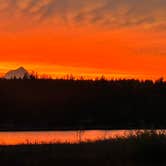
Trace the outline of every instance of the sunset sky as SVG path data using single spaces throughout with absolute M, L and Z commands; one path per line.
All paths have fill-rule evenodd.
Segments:
M 96 77 L 103 74 L 109 77 L 118 77 L 146 79 L 156 79 L 162 76 L 166 78 L 166 0 L 0 0 L 0 73 L 3 74 L 9 70 L 22 66 L 26 68 L 30 71 L 35 70 L 40 74 L 48 74 L 54 77 L 61 76 L 68 74 L 88 76 Z

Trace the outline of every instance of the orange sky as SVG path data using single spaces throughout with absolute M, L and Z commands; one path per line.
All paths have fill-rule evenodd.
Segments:
M 69 4 L 64 0 L 56 4 L 54 0 L 37 0 L 36 4 L 29 0 L 17 1 L 12 4 L 13 0 L 3 1 L 0 6 L 1 11 L 0 20 L 2 23 L 0 31 L 0 73 L 4 73 L 10 69 L 14 69 L 20 66 L 25 66 L 29 71 L 34 70 L 41 74 L 49 74 L 55 77 L 68 74 L 93 76 L 99 76 L 103 74 L 110 77 L 123 77 L 145 79 L 156 79 L 162 76 L 166 78 L 166 50 L 165 46 L 166 42 L 166 31 L 164 30 L 165 22 L 165 8 L 162 7 L 164 0 L 153 0 L 150 6 L 142 8 L 141 3 L 134 0 L 130 4 L 130 0 L 123 1 L 119 0 L 119 5 L 108 0 L 103 0 L 106 4 L 103 8 L 101 0 L 95 2 L 91 0 L 88 2 L 80 4 L 74 0 Z M 115 5 L 115 8 L 108 8 L 106 5 Z M 147 0 L 141 1 L 148 5 Z M 4 9 L 10 9 L 7 14 Z M 41 14 L 44 18 L 41 22 L 41 18 Z M 133 7 L 137 8 L 131 12 Z

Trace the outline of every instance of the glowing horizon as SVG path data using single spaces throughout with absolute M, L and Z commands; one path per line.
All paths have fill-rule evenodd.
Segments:
M 45 65 L 38 65 L 24 64 L 22 66 L 23 67 L 28 70 L 29 73 L 37 73 L 38 76 L 42 78 L 51 78 L 55 79 L 64 78 L 70 78 L 70 76 L 71 76 L 77 79 L 99 79 L 103 77 L 110 80 L 113 79 L 129 79 L 148 80 L 152 80 L 154 81 L 164 77 L 165 76 L 157 75 L 151 75 L 149 74 L 143 75 L 139 73 L 137 73 L 129 74 L 124 72 L 112 71 L 112 73 L 109 69 L 107 70 L 101 70 L 94 68 L 82 68 L 58 66 L 48 66 L 44 64 Z M 0 77 L 3 77 L 8 71 L 17 69 L 17 68 L 21 67 L 19 64 L 11 64 L 9 65 L 5 64 L 4 68 L 3 65 L 1 63 L 0 66 L 2 66 L 0 69 L 2 72 L 0 73 Z

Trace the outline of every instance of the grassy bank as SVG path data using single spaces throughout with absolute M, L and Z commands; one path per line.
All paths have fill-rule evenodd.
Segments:
M 28 145 L 6 146 L 0 146 L 0 161 L 1 165 L 22 166 L 26 165 L 27 166 L 41 166 L 64 165 L 64 166 L 68 165 L 72 165 L 83 166 L 83 165 L 90 166 L 94 165 L 97 166 L 109 166 L 107 165 L 116 166 L 157 166 L 166 165 L 166 160 L 165 156 L 166 152 L 166 136 L 162 133 L 158 134 L 154 132 L 144 132 L 142 133 L 137 133 L 137 135 L 132 135 L 127 138 L 120 138 L 109 140 L 100 141 L 91 143 L 91 142 L 87 143 L 73 144 L 58 144 Z

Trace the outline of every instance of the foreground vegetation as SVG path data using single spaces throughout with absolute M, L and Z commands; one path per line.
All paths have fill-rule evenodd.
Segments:
M 24 166 L 50 166 L 54 165 L 63 166 L 69 165 L 76 166 L 109 166 L 107 165 L 116 166 L 162 166 L 166 165 L 166 160 L 165 156 L 166 152 L 166 133 L 156 133 L 152 131 L 147 132 L 137 133 L 137 135 L 132 135 L 127 138 L 120 138 L 95 142 L 84 143 L 74 144 L 62 144 L 28 145 L 6 146 L 0 146 L 0 161 L 1 165 Z
M 76 80 L 72 79 L 66 80 L 61 79 L 57 80 L 40 80 L 36 79 L 28 80 L 0 80 L 0 130 L 29 130 L 80 129 L 122 129 L 155 128 L 166 128 L 166 83 L 161 79 L 155 82 L 148 80 L 144 81 L 134 80 L 110 80 L 110 81 L 103 79 L 92 81 L 94 80 Z

